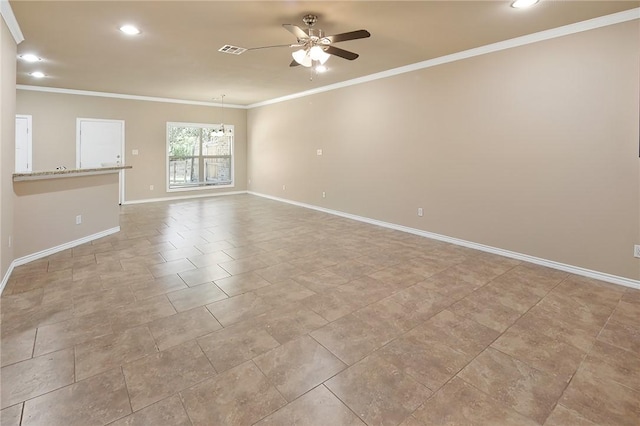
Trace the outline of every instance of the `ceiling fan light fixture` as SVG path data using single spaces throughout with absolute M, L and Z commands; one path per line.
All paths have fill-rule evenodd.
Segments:
M 317 45 L 312 47 L 309 51 L 309 55 L 311 59 L 311 60 L 318 61 L 322 64 L 326 63 L 330 56 L 331 55 L 327 53 L 319 46 Z
M 321 64 L 315 67 L 315 71 L 318 73 L 323 73 L 327 71 L 327 67 L 325 65 Z
M 299 50 L 292 52 L 292 56 L 295 61 L 299 64 L 306 67 L 311 67 L 313 62 L 310 56 L 307 51 L 303 49 L 299 49 Z

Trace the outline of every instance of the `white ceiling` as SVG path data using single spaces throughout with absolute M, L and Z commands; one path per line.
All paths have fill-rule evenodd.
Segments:
M 33 52 L 44 59 L 35 65 L 18 61 L 17 80 L 19 84 L 210 102 L 225 93 L 225 103 L 245 105 L 304 91 L 516 37 L 637 7 L 640 1 L 574 1 L 544 0 L 528 10 L 512 9 L 508 1 L 158 1 L 25 1 L 15 0 L 10 3 L 26 40 L 18 46 L 18 54 Z M 336 46 L 361 54 L 355 62 L 332 56 L 327 63 L 329 71 L 310 80 L 309 70 L 302 67 L 289 68 L 291 47 L 250 51 L 237 56 L 217 52 L 224 43 L 244 47 L 294 43 L 296 38 L 280 26 L 286 22 L 304 27 L 301 18 L 308 13 L 319 15 L 316 26 L 331 34 L 367 28 L 372 34 L 371 38 L 340 43 Z M 122 34 L 117 28 L 126 23 L 134 23 L 143 33 L 133 37 Z M 27 74 L 37 69 L 42 70 L 48 77 L 37 80 Z

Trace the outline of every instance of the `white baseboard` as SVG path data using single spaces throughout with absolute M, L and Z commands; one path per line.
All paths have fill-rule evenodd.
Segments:
M 157 198 L 137 200 L 126 201 L 122 204 L 124 205 L 138 204 L 149 203 L 166 201 L 179 200 L 183 200 L 197 198 L 205 198 L 219 196 L 235 195 L 246 194 L 248 191 L 233 191 L 227 192 L 212 193 L 191 195 L 179 196 L 166 197 L 162 198 Z
M 103 231 L 66 243 L 28 255 L 13 260 L 8 269 L 0 284 L 0 294 L 2 293 L 14 268 L 32 261 L 43 258 L 48 256 L 92 241 L 121 231 L 119 226 Z
M 588 269 L 528 255 L 481 244 L 443 235 L 365 217 L 295 201 L 251 191 L 247 191 L 247 193 L 253 195 L 298 206 L 358 221 L 396 230 L 445 242 L 511 258 L 560 270 L 574 274 L 628 287 L 640 289 L 640 280 L 635 280 L 628 278 Z

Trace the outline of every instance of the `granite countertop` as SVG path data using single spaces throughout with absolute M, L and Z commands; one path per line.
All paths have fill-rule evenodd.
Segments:
M 13 181 L 37 180 L 70 177 L 115 173 L 125 169 L 131 169 L 133 166 L 114 166 L 112 167 L 86 168 L 84 169 L 66 169 L 62 170 L 40 171 L 17 173 L 13 173 Z

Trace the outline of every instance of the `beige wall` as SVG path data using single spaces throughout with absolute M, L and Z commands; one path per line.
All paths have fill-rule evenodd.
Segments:
M 12 236 L 13 228 L 14 195 L 12 188 L 12 175 L 15 163 L 15 112 L 16 94 L 15 90 L 16 72 L 16 55 L 17 49 L 16 44 L 3 19 L 0 18 L 0 280 L 1 282 L 14 258 L 13 247 L 9 247 L 9 237 Z
M 248 156 L 249 190 L 376 219 L 632 279 L 640 279 L 640 259 L 632 258 L 633 244 L 640 244 L 640 165 L 638 147 L 640 26 L 636 20 L 358 85 L 250 110 L 248 114 L 249 144 Z M 424 207 L 424 217 L 417 217 L 417 207 Z M 317 156 L 315 149 L 323 149 L 323 156 Z
M 235 188 L 229 188 L 204 191 L 166 192 L 166 125 L 167 121 L 206 123 L 219 123 L 222 118 L 222 108 L 169 103 L 142 101 L 17 90 L 17 113 L 33 115 L 33 170 L 51 170 L 59 166 L 75 169 L 76 153 L 76 118 L 116 119 L 125 121 L 125 162 L 134 168 L 125 172 L 125 201 L 132 201 L 168 197 L 201 195 L 222 192 L 246 190 L 246 110 L 224 108 L 224 122 L 235 126 Z M 130 155 L 133 149 L 140 151 L 138 156 Z M 153 191 L 149 190 L 150 185 L 155 186 Z
M 105 231 L 110 230 L 119 226 L 118 183 L 118 174 L 106 174 L 102 175 L 15 182 L 14 189 L 16 195 L 15 204 L 14 232 L 15 238 L 14 246 L 16 258 L 30 255 Z M 82 223 L 76 226 L 75 219 L 77 215 L 82 215 Z

